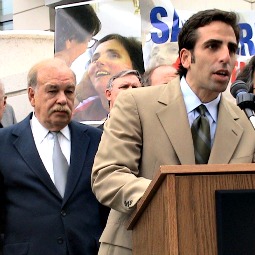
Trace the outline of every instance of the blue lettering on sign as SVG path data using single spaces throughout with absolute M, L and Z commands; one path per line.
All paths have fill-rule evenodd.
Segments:
M 253 41 L 252 40 L 253 35 L 252 26 L 251 28 L 250 24 L 244 23 L 240 23 L 239 25 L 241 30 L 240 43 L 241 50 L 239 47 L 238 52 L 238 53 L 243 56 L 244 56 L 248 55 L 245 50 L 245 45 L 247 45 L 249 52 L 249 54 L 250 56 L 255 54 L 254 45 Z
M 151 38 L 153 42 L 157 44 L 161 44 L 167 42 L 169 38 L 169 30 L 168 25 L 163 22 L 160 20 L 159 20 L 157 16 L 159 15 L 162 17 L 167 17 L 167 11 L 162 7 L 156 7 L 152 9 L 150 14 L 150 18 L 152 26 L 153 26 L 161 31 L 161 37 L 158 33 L 154 32 L 151 33 Z
M 152 26 L 160 30 L 160 32 L 151 32 L 151 38 L 153 42 L 157 44 L 161 44 L 167 42 L 169 39 L 170 30 L 167 24 L 163 22 L 158 18 L 159 14 L 161 18 L 164 17 L 168 17 L 168 15 L 166 9 L 158 6 L 159 7 L 154 7 L 151 11 L 150 15 L 150 19 Z M 173 22 L 171 37 L 171 42 L 177 42 L 179 33 L 181 28 L 179 27 L 180 21 L 179 16 L 175 10 L 174 9 Z
M 174 10 L 173 24 L 172 29 L 171 42 L 177 42 L 178 39 L 178 35 L 180 31 L 179 24 L 179 17 L 176 11 Z
M 164 7 L 157 6 L 152 9 L 150 15 L 150 20 L 153 27 L 157 28 L 161 32 L 151 32 L 151 37 L 152 41 L 156 44 L 161 44 L 166 43 L 169 39 L 169 35 L 171 30 L 171 42 L 177 42 L 179 33 L 181 28 L 179 27 L 180 21 L 180 20 L 179 16 L 175 10 L 174 9 L 173 21 L 173 25 L 171 29 L 169 29 L 168 25 L 161 20 L 162 17 L 168 17 L 168 13 Z M 237 54 L 244 56 L 251 55 L 249 56 L 255 55 L 255 49 L 253 40 L 253 30 L 250 24 L 246 23 L 241 23 L 239 24 L 241 31 L 240 38 L 240 42 Z

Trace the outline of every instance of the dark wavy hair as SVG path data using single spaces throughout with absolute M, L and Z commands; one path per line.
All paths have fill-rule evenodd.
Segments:
M 178 36 L 178 40 L 179 52 L 184 48 L 188 50 L 193 51 L 195 47 L 198 37 L 197 29 L 205 26 L 215 21 L 221 21 L 229 25 L 233 28 L 236 38 L 237 43 L 239 43 L 240 35 L 240 29 L 238 24 L 239 18 L 235 12 L 229 12 L 216 9 L 211 9 L 198 12 L 189 18 L 184 24 Z M 183 67 L 180 62 L 178 69 L 178 73 L 180 76 L 186 76 L 187 69 Z

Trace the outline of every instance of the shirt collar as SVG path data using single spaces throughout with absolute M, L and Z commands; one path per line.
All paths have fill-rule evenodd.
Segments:
M 46 137 L 50 131 L 43 126 L 36 117 L 34 113 L 33 114 L 31 121 L 31 127 L 33 131 L 34 137 L 34 139 L 38 140 L 39 143 L 43 142 L 43 141 Z M 64 137 L 70 141 L 70 131 L 68 125 L 61 130 L 60 131 Z
M 187 113 L 190 113 L 202 103 L 200 100 L 192 90 L 188 84 L 185 78 L 186 77 L 182 77 L 180 82 L 181 90 L 183 94 L 185 105 L 186 105 Z M 218 106 L 221 96 L 221 94 L 219 94 L 217 98 L 207 103 L 204 103 L 208 111 L 215 122 L 217 121 L 218 110 Z

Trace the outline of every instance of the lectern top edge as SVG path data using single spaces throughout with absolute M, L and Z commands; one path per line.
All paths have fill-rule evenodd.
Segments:
M 209 173 L 207 174 L 213 173 L 217 174 L 218 173 L 222 173 L 227 171 L 234 172 L 251 172 L 255 171 L 255 164 L 253 163 L 246 163 L 242 164 L 216 164 L 196 165 L 166 165 L 160 166 L 159 170 L 160 174 L 194 174 Z

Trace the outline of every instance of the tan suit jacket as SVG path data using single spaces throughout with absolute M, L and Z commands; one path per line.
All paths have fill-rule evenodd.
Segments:
M 192 137 L 182 93 L 180 89 L 180 81 L 178 77 L 168 84 L 125 91 L 119 95 L 111 112 L 111 117 L 104 126 L 104 131 L 95 160 L 92 175 L 92 188 L 100 202 L 112 208 L 107 225 L 99 241 L 132 249 L 131 231 L 126 230 L 125 222 L 135 205 L 144 193 L 150 182 L 161 165 L 195 164 L 193 144 Z M 214 142 L 208 164 L 225 163 L 242 163 L 253 162 L 255 147 L 255 133 L 251 124 L 243 112 L 235 105 L 228 101 L 222 96 L 219 106 L 218 121 Z

